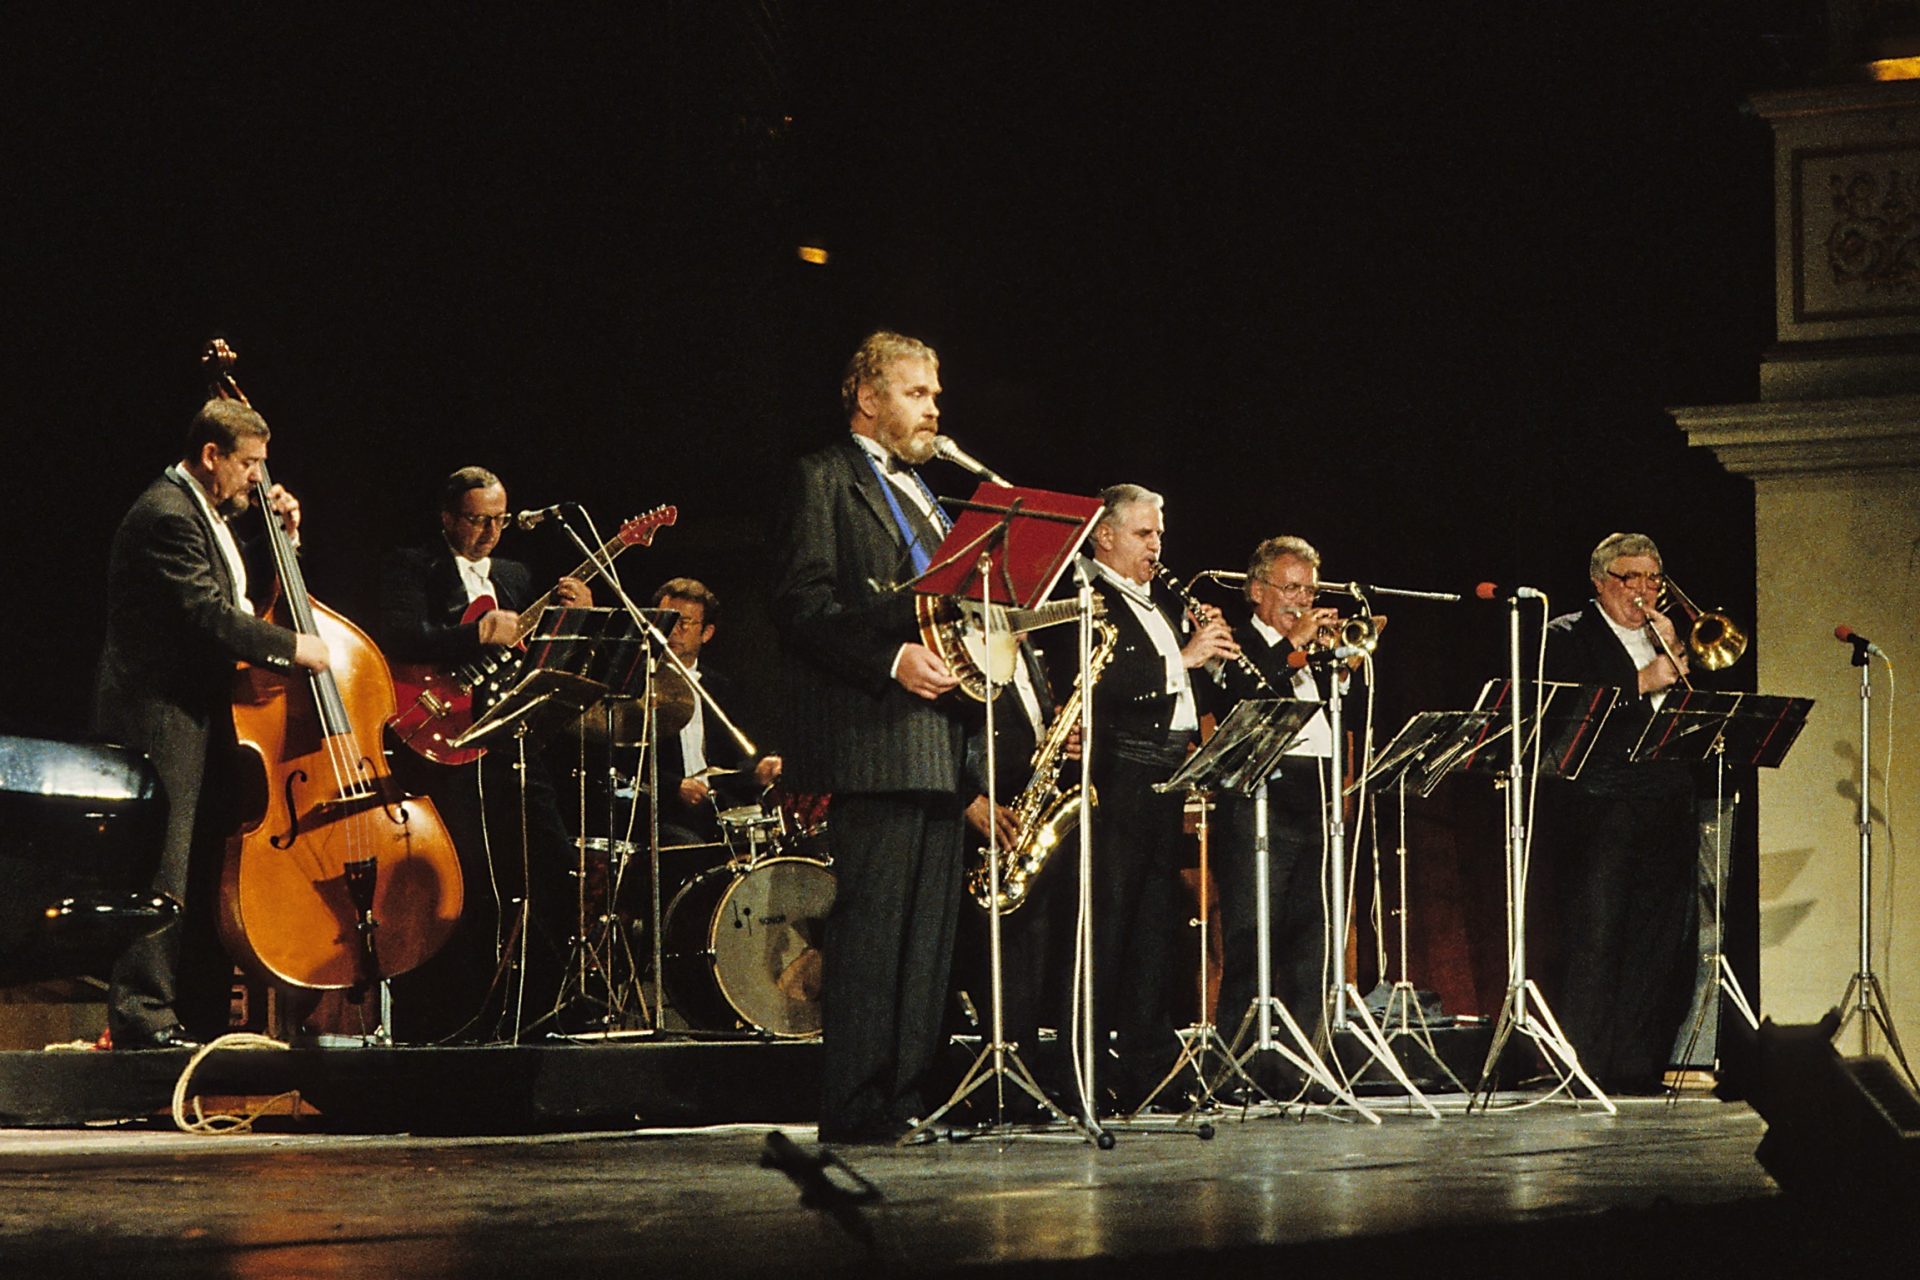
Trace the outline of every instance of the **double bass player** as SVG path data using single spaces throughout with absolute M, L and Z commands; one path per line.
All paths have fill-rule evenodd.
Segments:
M 225 1025 L 231 965 L 218 937 L 215 916 L 225 840 L 232 829 L 235 737 L 230 705 L 233 664 L 239 660 L 282 672 L 327 670 L 325 642 L 258 618 L 250 601 L 247 568 L 227 521 L 245 511 L 268 453 L 269 427 L 255 410 L 235 400 L 211 399 L 193 417 L 179 461 L 148 485 L 120 522 L 112 540 L 108 571 L 106 639 L 95 682 L 95 732 L 151 756 L 165 793 L 168 813 L 154 891 L 168 893 L 185 908 L 180 919 L 126 949 L 113 968 L 108 1005 L 109 1033 L 114 1049 L 180 1049 L 220 1033 Z M 301 507 L 277 484 L 269 493 L 276 517 L 297 531 Z

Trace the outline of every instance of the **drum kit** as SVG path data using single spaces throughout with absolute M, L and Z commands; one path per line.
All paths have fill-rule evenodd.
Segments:
M 720 843 L 662 846 L 662 889 L 678 884 L 660 917 L 660 973 L 665 1003 L 694 1032 L 760 1034 L 777 1038 L 811 1038 L 821 1034 L 821 941 L 836 887 L 825 845 L 825 821 L 801 823 L 795 806 L 769 799 L 764 802 L 716 809 Z M 647 846 L 641 841 L 589 835 L 578 841 L 589 886 L 618 886 L 629 863 L 646 864 Z M 635 806 L 645 804 L 645 783 L 614 778 L 612 796 Z M 648 911 L 627 914 L 621 936 L 643 935 Z M 693 776 L 710 783 L 744 770 L 710 765 Z M 598 918 L 604 923 L 623 919 L 616 905 Z M 689 875 L 686 857 L 698 864 Z

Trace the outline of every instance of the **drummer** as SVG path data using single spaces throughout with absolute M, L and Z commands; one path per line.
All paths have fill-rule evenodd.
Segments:
M 699 699 L 693 714 L 677 734 L 662 735 L 659 758 L 661 844 L 714 843 L 721 835 L 716 817 L 721 810 L 754 805 L 781 775 L 781 758 L 770 753 L 750 762 L 704 699 Z M 678 612 L 678 620 L 668 636 L 668 646 L 709 695 L 732 717 L 737 704 L 734 683 L 723 673 L 701 663 L 702 649 L 713 640 L 720 601 L 708 587 L 693 578 L 679 577 L 665 582 L 652 595 L 653 606 Z

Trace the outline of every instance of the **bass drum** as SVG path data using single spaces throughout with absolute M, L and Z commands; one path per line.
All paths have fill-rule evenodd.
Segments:
M 664 917 L 662 932 L 662 977 L 669 1002 L 694 1028 L 720 1031 L 750 1029 L 781 1037 L 816 1037 L 821 1031 L 821 939 L 835 893 L 834 875 L 825 862 L 793 857 L 765 859 L 750 867 L 736 865 L 716 867 L 699 874 L 676 894 Z

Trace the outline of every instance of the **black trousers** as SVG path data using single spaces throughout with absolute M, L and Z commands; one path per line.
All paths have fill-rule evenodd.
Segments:
M 160 750 L 152 753 L 169 804 L 165 840 L 152 888 L 180 901 L 183 913 L 165 928 L 134 942 L 116 959 L 111 976 L 107 1016 L 114 1044 L 132 1048 L 180 1023 L 195 1040 L 209 1041 L 227 1030 L 233 964 L 219 936 L 217 917 L 226 839 L 236 824 L 233 800 L 234 740 L 229 721 L 215 722 L 203 759 L 182 761 Z
M 1326 916 L 1323 895 L 1323 828 L 1319 774 L 1325 762 L 1302 758 L 1285 762 L 1283 777 L 1268 783 L 1269 835 L 1270 988 L 1305 1032 L 1312 1036 L 1320 1019 L 1325 996 Z M 1233 796 L 1222 803 L 1219 839 L 1213 844 L 1212 869 L 1220 895 L 1223 967 L 1217 1020 L 1226 1036 L 1233 1036 L 1256 998 L 1259 967 L 1255 849 L 1255 804 L 1251 798 Z
M 1546 856 L 1553 856 L 1561 942 L 1558 980 L 1544 994 L 1585 1068 L 1604 1088 L 1639 1089 L 1657 1087 L 1690 1002 L 1697 957 L 1698 834 L 1689 791 L 1627 796 L 1569 793 L 1557 798 Z
M 1176 947 L 1187 935 L 1181 877 L 1183 796 L 1153 792 L 1151 784 L 1165 780 L 1178 765 L 1182 755 L 1164 751 L 1157 759 L 1145 751 L 1127 756 L 1110 752 L 1095 762 L 1094 775 L 1099 802 L 1093 821 L 1093 894 L 1094 1015 L 1097 1030 L 1111 1037 L 1120 1059 L 1110 1081 L 1123 1107 L 1139 1101 L 1156 1084 L 1179 1050 L 1172 1002 L 1181 975 L 1193 972 Z
M 835 794 L 830 817 L 837 897 L 827 922 L 823 959 L 823 1090 L 820 1127 L 847 1130 L 907 1120 L 925 1114 L 921 1087 L 939 1051 L 962 879 L 963 808 L 957 795 L 931 793 Z

